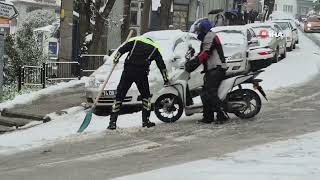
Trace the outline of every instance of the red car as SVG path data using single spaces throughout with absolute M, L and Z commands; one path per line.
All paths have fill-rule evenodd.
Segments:
M 320 32 L 320 16 L 309 16 L 305 22 L 304 25 L 304 32 L 308 33 L 311 32 Z

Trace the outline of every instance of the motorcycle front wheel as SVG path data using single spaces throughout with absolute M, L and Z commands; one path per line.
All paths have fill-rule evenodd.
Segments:
M 158 119 L 166 123 L 172 123 L 178 120 L 179 120 L 182 115 L 184 109 L 182 100 L 181 99 L 181 98 L 173 94 L 163 94 L 157 99 L 154 105 L 154 110 L 156 115 Z
M 241 110 L 234 111 L 233 113 L 238 117 L 242 119 L 248 119 L 252 118 L 258 114 L 260 112 L 261 108 L 261 99 L 258 94 L 254 91 L 249 89 L 239 89 L 237 90 L 231 93 L 233 93 L 237 95 L 235 96 L 241 97 L 242 100 L 246 102 L 247 106 Z

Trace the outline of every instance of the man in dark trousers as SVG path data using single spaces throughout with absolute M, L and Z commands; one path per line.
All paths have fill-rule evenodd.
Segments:
M 202 63 L 204 67 L 204 84 L 203 89 L 201 95 L 203 106 L 203 119 L 199 122 L 208 123 L 212 123 L 214 120 L 214 112 L 217 112 L 217 123 L 221 123 L 226 122 L 227 118 L 226 114 L 222 111 L 222 103 L 218 95 L 218 89 L 225 76 L 227 66 L 226 65 L 224 54 L 221 43 L 218 36 L 213 32 L 211 30 L 212 26 L 208 19 L 203 19 L 195 23 L 194 31 L 198 34 L 198 39 L 202 42 L 201 47 L 201 53 L 186 63 L 186 71 L 191 72 L 195 70 Z
M 135 83 L 141 95 L 142 99 L 143 108 L 142 113 L 142 127 L 147 127 L 149 128 L 155 126 L 155 123 L 149 121 L 151 110 L 151 98 L 148 79 L 149 67 L 152 61 L 155 60 L 157 65 L 160 70 L 165 83 L 165 85 L 169 83 L 166 67 L 164 62 L 160 51 L 160 47 L 150 39 L 143 37 L 130 38 L 131 39 L 119 49 L 113 60 L 116 65 L 118 63 L 121 56 L 126 53 L 129 52 L 125 60 L 124 65 L 124 70 L 123 70 L 120 82 L 117 88 L 116 100 L 112 107 L 112 111 L 109 124 L 108 129 L 113 130 L 117 128 L 116 124 L 120 109 L 123 101 L 128 91 L 133 83 Z

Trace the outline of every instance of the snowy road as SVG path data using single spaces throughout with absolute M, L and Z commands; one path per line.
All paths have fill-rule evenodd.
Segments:
M 270 102 L 263 102 L 264 107 L 260 115 L 255 119 L 248 121 L 244 121 L 234 118 L 227 124 L 220 126 L 196 124 L 195 121 L 202 117 L 198 115 L 186 118 L 174 124 L 160 124 L 152 129 L 133 128 L 93 135 L 88 133 L 81 136 L 73 136 L 50 146 L 30 150 L 10 156 L 0 155 L 0 179 L 9 180 L 21 179 L 30 180 L 60 180 L 71 179 L 84 180 L 107 179 L 154 170 L 158 175 L 162 173 L 156 169 L 215 157 L 220 157 L 226 154 L 245 149 L 253 146 L 290 138 L 312 132 L 320 131 L 320 94 L 319 90 L 320 77 L 316 76 L 307 83 L 295 87 L 278 89 L 268 92 Z M 310 56 L 309 46 L 305 42 L 301 42 L 296 54 L 289 54 L 287 59 L 274 66 L 284 68 L 282 72 L 295 70 L 298 75 L 317 70 L 317 67 L 307 66 L 306 62 Z M 211 161 L 203 161 L 207 162 L 197 166 L 191 163 L 193 167 L 203 168 L 209 166 L 214 168 L 213 163 L 219 165 L 219 162 Z M 277 82 L 285 85 L 294 85 L 289 77 L 285 74 L 274 74 L 275 80 L 279 75 L 289 79 L 285 82 Z M 289 67 L 285 64 L 291 61 L 298 61 L 301 59 L 301 66 Z M 45 133 L 39 135 L 38 142 L 47 137 Z M 180 171 L 189 164 L 176 167 Z M 202 174 L 208 174 L 211 170 L 205 169 Z M 122 179 L 130 179 L 135 176 L 127 176 Z M 101 122 L 101 129 L 106 128 Z M 11 138 L 12 145 L 16 139 Z M 300 59 L 296 59 L 293 57 L 298 55 Z M 315 169 L 315 177 L 319 171 Z M 202 169 L 192 169 L 198 172 Z M 139 117 L 138 122 L 141 117 L 136 115 L 132 117 Z M 172 173 L 171 169 L 165 172 Z M 11 136 L 20 138 L 24 136 Z M 143 176 L 137 175 L 138 179 Z M 247 172 L 243 169 L 242 173 Z M 306 54 L 302 54 L 305 50 Z

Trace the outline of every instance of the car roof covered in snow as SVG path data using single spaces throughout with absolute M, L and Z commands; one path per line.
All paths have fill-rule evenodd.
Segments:
M 220 27 L 215 27 L 211 29 L 213 32 L 227 31 L 231 30 L 229 31 L 240 31 L 244 33 L 246 33 L 246 30 L 250 27 L 244 26 L 218 26 Z
M 267 22 L 263 23 L 255 23 L 245 25 L 251 28 L 260 27 L 265 26 L 269 26 L 273 27 L 275 24 L 272 22 Z

